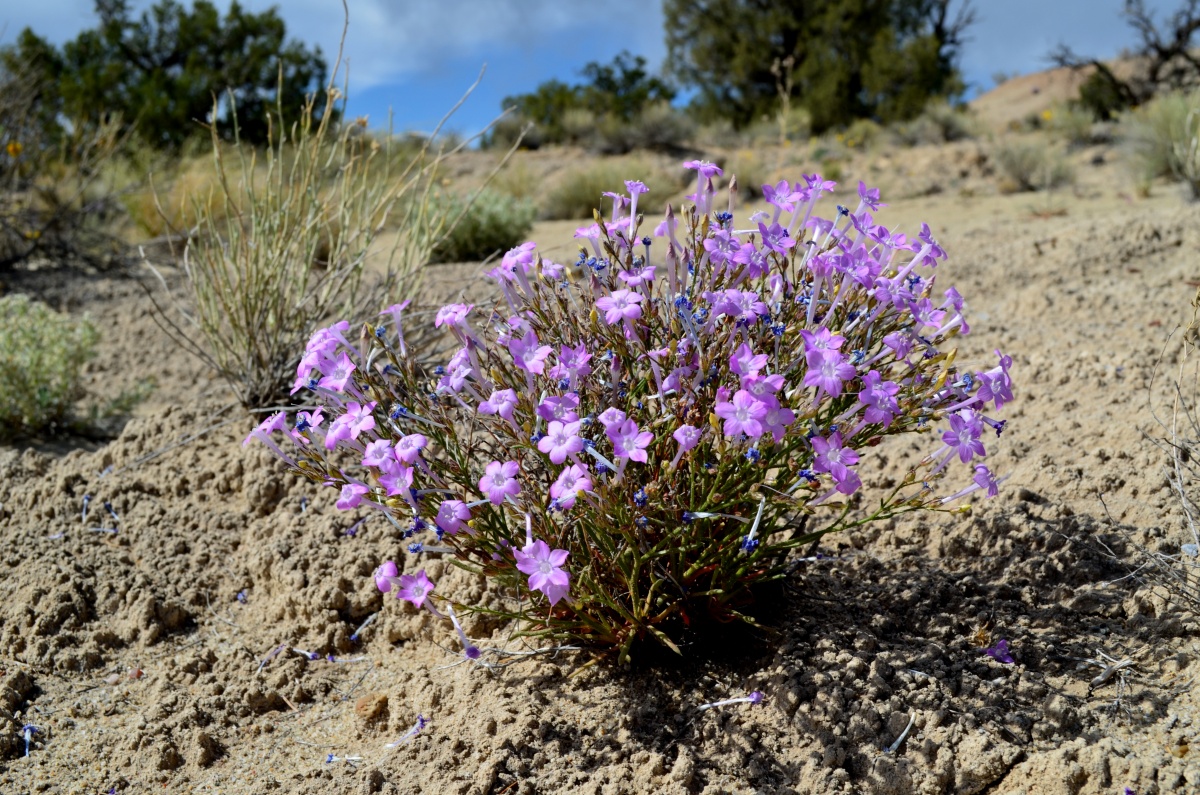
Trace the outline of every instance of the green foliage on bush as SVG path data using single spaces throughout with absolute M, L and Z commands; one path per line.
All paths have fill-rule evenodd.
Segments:
M 482 260 L 515 247 L 525 240 L 532 227 L 537 211 L 533 202 L 490 190 L 484 189 L 472 198 L 449 194 L 438 195 L 431 203 L 430 214 L 444 219 L 446 230 L 433 248 L 431 263 L 460 262 Z
M 727 116 L 740 128 L 776 114 L 781 86 L 811 113 L 813 130 L 819 132 L 848 125 L 857 118 L 873 118 L 884 123 L 916 117 L 932 97 L 952 98 L 964 89 L 955 64 L 966 28 L 973 22 L 969 7 L 960 7 L 957 15 L 947 14 L 948 3 L 925 0 L 880 0 L 876 2 L 817 2 L 797 0 L 763 3 L 756 0 L 668 0 L 664 2 L 669 67 L 681 85 L 697 90 L 693 106 L 703 122 Z M 772 70 L 772 65 L 792 57 L 794 66 L 785 78 Z
M 1176 92 L 1157 97 L 1132 113 L 1124 125 L 1125 136 L 1132 153 L 1132 159 L 1137 179 L 1143 183 L 1162 177 L 1184 182 L 1191 192 L 1192 198 L 1200 198 L 1200 90 L 1189 93 Z
M 1041 141 L 1003 142 L 996 150 L 994 155 L 1004 177 L 1001 187 L 1006 192 L 1049 190 L 1072 182 L 1074 178 L 1074 169 L 1064 155 L 1056 149 Z
M 600 161 L 586 167 L 565 171 L 543 199 L 541 206 L 541 217 L 548 219 L 592 219 L 594 209 L 600 209 L 606 217 L 611 207 L 608 200 L 602 200 L 603 192 L 621 192 L 624 188 L 624 181 L 638 174 L 651 174 L 646 184 L 653 184 L 657 190 L 662 186 L 679 186 L 678 174 L 668 175 L 634 159 Z M 662 195 L 655 197 L 660 202 L 664 202 L 670 197 Z
M 1101 71 L 1093 71 L 1079 88 L 1079 105 L 1092 114 L 1093 119 L 1104 121 L 1114 119 L 1129 108 L 1129 101 L 1127 97 L 1112 80 Z
M 40 118 L 46 126 L 62 129 L 61 117 L 96 125 L 115 112 L 136 125 L 139 135 L 156 147 L 175 147 L 203 132 L 196 120 L 205 120 L 213 110 L 214 95 L 224 102 L 216 121 L 224 137 L 232 138 L 235 121 L 241 140 L 260 145 L 268 140 L 268 112 L 278 97 L 290 120 L 297 116 L 306 95 L 325 84 L 327 68 L 319 47 L 311 49 L 296 41 L 287 41 L 284 21 L 275 7 L 255 14 L 234 3 L 223 17 L 214 2 L 195 0 L 190 10 L 174 0 L 162 0 L 134 19 L 125 0 L 95 0 L 98 25 L 58 48 L 28 28 L 0 56 L 6 65 L 21 64 L 35 70 L 44 89 L 36 98 Z
M 0 437 L 61 429 L 69 419 L 73 405 L 82 395 L 80 376 L 82 366 L 93 356 L 97 334 L 88 320 L 75 320 L 52 310 L 45 305 L 18 294 L 0 298 Z
M 667 83 L 647 73 L 645 58 L 624 51 L 609 64 L 590 62 L 582 71 L 585 83 L 571 85 L 555 80 L 546 81 L 530 93 L 506 97 L 501 104 L 506 109 L 513 109 L 512 119 L 502 128 L 497 128 L 484 140 L 484 145 L 499 147 L 515 141 L 514 131 L 530 122 L 536 131 L 533 138 L 522 142 L 526 148 L 536 148 L 544 143 L 578 143 L 606 153 L 622 153 L 637 148 L 659 148 L 676 145 L 682 136 L 682 122 L 668 106 L 676 93 Z

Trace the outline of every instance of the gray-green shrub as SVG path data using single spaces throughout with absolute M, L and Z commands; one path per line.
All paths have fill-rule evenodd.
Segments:
M 1173 93 L 1160 96 L 1135 111 L 1124 120 L 1125 138 L 1130 151 L 1137 179 L 1144 184 L 1156 178 L 1164 177 L 1187 183 L 1193 198 L 1200 198 L 1200 90 L 1189 93 Z
M 1001 143 L 997 148 L 994 155 L 1005 179 L 1000 187 L 1009 192 L 1047 190 L 1071 183 L 1074 179 L 1074 169 L 1063 153 L 1041 141 L 1010 141 Z
M 431 213 L 445 218 L 446 230 L 432 249 L 431 263 L 460 262 L 483 260 L 498 252 L 502 253 L 524 241 L 531 229 L 536 215 L 536 208 L 532 202 L 484 188 L 474 198 L 442 193 L 433 199 Z
M 0 437 L 61 429 L 69 420 L 73 404 L 82 396 L 80 377 L 82 366 L 93 356 L 97 334 L 89 321 L 73 319 L 23 295 L 15 294 L 0 298 Z
M 635 159 L 615 159 L 600 161 L 585 167 L 564 172 L 558 181 L 545 197 L 540 209 L 542 218 L 555 220 L 562 219 L 587 219 L 592 217 L 593 210 L 601 207 L 602 192 L 623 192 L 624 180 L 635 179 L 637 175 L 650 174 L 645 183 L 655 186 L 679 186 L 678 174 L 668 175 L 663 172 Z M 603 213 L 607 216 L 611 206 L 606 198 Z M 659 201 L 666 201 L 669 196 L 657 196 Z

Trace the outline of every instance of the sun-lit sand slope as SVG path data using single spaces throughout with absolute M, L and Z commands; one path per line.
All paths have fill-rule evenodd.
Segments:
M 402 555 L 397 531 L 377 518 L 346 534 L 357 518 L 334 509 L 335 495 L 292 477 L 261 447 L 240 445 L 254 421 L 229 405 L 228 392 L 162 336 L 133 280 L 47 269 L 16 275 L 9 285 L 74 313 L 90 313 L 102 333 L 100 353 L 87 376 L 92 393 L 113 396 L 140 378 L 154 377 L 159 387 L 112 443 L 0 451 L 0 793 L 71 793 L 568 793 L 1100 793 L 1200 792 L 1199 622 L 1125 577 L 1126 535 L 1157 550 L 1185 540 L 1181 511 L 1166 482 L 1155 417 L 1170 416 L 1166 382 L 1200 274 L 1200 209 L 1163 184 L 1147 199 L 1133 199 L 1111 144 L 1076 151 L 1077 185 L 1053 195 L 999 194 L 986 139 L 858 155 L 844 171 L 848 188 L 860 177 L 886 190 L 881 223 L 912 229 L 926 219 L 950 255 L 938 278 L 966 296 L 973 333 L 960 342 L 959 361 L 990 368 L 995 347 L 1013 355 L 1017 395 L 1003 439 L 988 442 L 992 468 L 1011 476 L 997 499 L 978 503 L 972 515 L 909 518 L 826 539 L 823 559 L 801 564 L 764 614 L 775 632 L 723 637 L 680 662 L 657 658 L 625 673 L 575 654 L 518 665 L 496 674 L 454 663 L 444 626 L 376 592 L 369 575 L 381 560 Z M 474 264 L 444 266 L 431 273 L 428 301 L 490 295 Z M 890 478 L 931 449 L 925 438 L 877 448 L 859 470 Z M 440 561 L 423 561 L 442 593 L 477 600 L 484 585 Z M 532 236 L 561 258 L 570 257 L 572 221 L 540 224 Z M 1100 653 L 1136 664 L 1089 694 Z M 698 712 L 697 705 L 757 690 L 766 702 Z M 468 621 L 468 634 L 505 644 L 506 627 Z M 1007 640 L 1016 663 L 1007 666 L 980 652 L 999 637 Z M 529 166 L 551 170 L 579 154 L 528 154 Z M 335 654 L 337 663 L 285 651 L 259 666 L 279 644 Z M 431 722 L 415 739 L 390 749 L 421 714 Z M 39 726 L 27 758 L 18 730 L 25 722 Z M 357 643 L 350 637 L 369 614 L 383 610 Z M 102 502 L 119 514 L 119 534 L 91 531 L 114 523 Z M 463 180 L 488 156 L 464 159 Z M 1011 85 L 1009 103 L 1027 102 L 1020 85 Z M 84 494 L 93 495 L 88 521 L 80 520 Z M 787 177 L 816 168 L 797 160 Z

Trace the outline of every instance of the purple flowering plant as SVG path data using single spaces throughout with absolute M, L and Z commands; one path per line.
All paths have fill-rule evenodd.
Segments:
M 745 611 L 756 585 L 786 576 L 790 554 L 832 532 L 918 510 L 941 510 L 977 490 L 993 497 L 1000 481 L 984 463 L 986 431 L 1004 429 L 991 413 L 1013 399 L 1009 357 L 974 371 L 956 365 L 952 338 L 969 331 L 958 291 L 934 287 L 943 252 L 925 224 L 914 239 L 873 222 L 879 193 L 860 184 L 856 208 L 838 206 L 831 220 L 817 215 L 819 201 L 835 187 L 817 175 L 765 187 L 772 210 L 755 214 L 745 229 L 714 207 L 716 165 L 695 161 L 698 189 L 680 216 L 668 205 L 664 220 L 649 234 L 636 207 L 646 187 L 631 181 L 629 201 L 613 201 L 612 215 L 578 231 L 579 258 L 567 267 L 544 259 L 532 242 L 512 250 L 490 274 L 499 288 L 493 307 L 453 304 L 439 310 L 433 323 L 453 338 L 455 351 L 446 363 L 429 366 L 405 348 L 400 311 L 351 340 L 345 322 L 320 330 L 310 340 L 294 384 L 324 411 L 298 413 L 289 429 L 279 417 L 267 419 L 250 437 L 266 441 L 295 471 L 340 493 L 339 508 L 373 508 L 420 542 L 408 548 L 418 555 L 449 555 L 457 565 L 487 577 L 508 599 L 502 611 L 453 602 L 420 572 L 420 604 L 495 613 L 520 621 L 526 635 L 613 649 L 625 661 L 637 640 L 651 637 L 677 651 L 682 633 L 702 619 L 754 621 Z M 863 476 L 885 436 L 930 435 L 929 454 L 896 484 L 868 496 Z M 379 583 L 415 603 L 389 560 Z M 270 440 L 280 430 L 294 443 L 287 453 Z M 348 469 L 331 451 L 350 454 L 362 464 Z

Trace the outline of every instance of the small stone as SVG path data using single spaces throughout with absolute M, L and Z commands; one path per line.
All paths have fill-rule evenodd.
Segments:
M 355 704 L 355 713 L 365 721 L 372 722 L 377 720 L 387 712 L 388 697 L 382 693 L 371 693 L 358 699 Z

